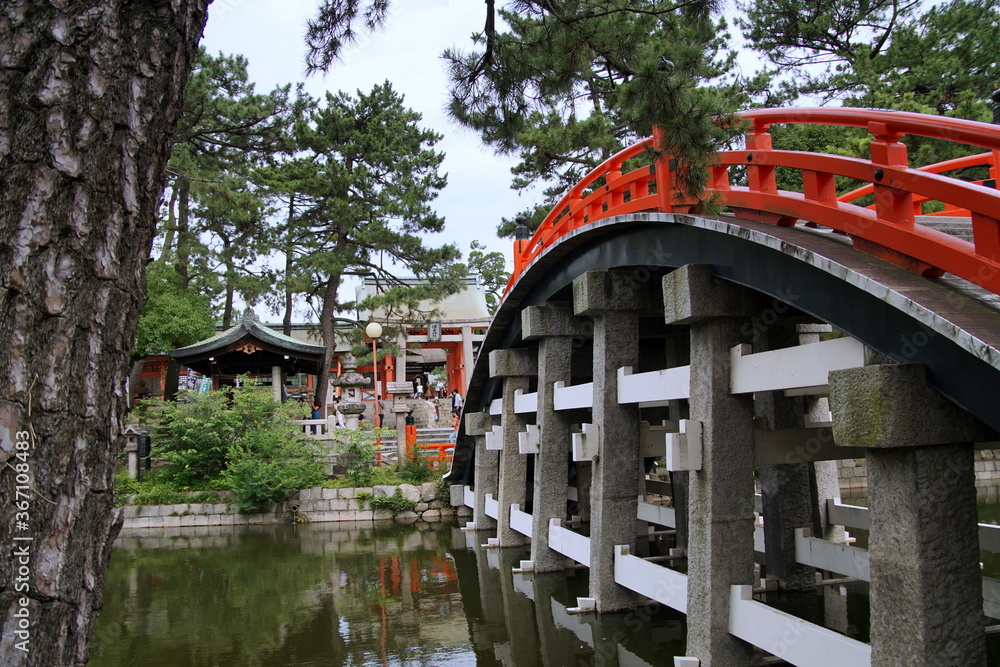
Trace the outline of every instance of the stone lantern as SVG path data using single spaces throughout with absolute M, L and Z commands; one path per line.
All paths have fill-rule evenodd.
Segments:
M 142 470 L 150 470 L 150 459 L 151 437 L 148 430 L 134 424 L 130 424 L 125 427 L 123 434 L 126 442 L 125 449 L 127 456 L 127 469 L 129 478 L 142 481 Z
M 341 363 L 343 370 L 332 382 L 333 386 L 339 387 L 343 389 L 339 410 L 344 415 L 347 429 L 358 430 L 358 416 L 364 412 L 364 406 L 361 402 L 361 387 L 371 385 L 372 381 L 356 371 L 357 365 L 356 357 L 349 353 L 342 358 Z

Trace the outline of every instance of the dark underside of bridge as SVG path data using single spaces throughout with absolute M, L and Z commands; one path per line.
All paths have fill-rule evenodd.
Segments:
M 967 282 L 953 278 L 924 278 L 853 249 L 847 237 L 824 230 L 777 227 L 754 221 L 654 213 L 622 216 L 592 223 L 566 236 L 525 270 L 504 301 L 487 334 L 468 391 L 467 412 L 483 411 L 499 394 L 500 380 L 489 378 L 488 357 L 491 350 L 521 347 L 521 309 L 551 301 L 571 301 L 571 283 L 586 271 L 633 268 L 636 282 L 658 281 L 662 275 L 681 266 L 695 264 L 710 265 L 715 275 L 764 295 L 765 301 L 787 318 L 797 313 L 803 320 L 830 324 L 895 362 L 925 364 L 930 382 L 944 395 L 995 430 L 1000 431 L 1000 410 L 996 410 L 995 388 L 999 386 L 1000 314 L 996 297 Z M 461 438 L 449 479 L 471 479 L 471 439 Z

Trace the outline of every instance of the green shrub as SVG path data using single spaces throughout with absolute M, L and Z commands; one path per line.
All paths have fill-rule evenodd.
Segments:
M 442 501 L 447 505 L 450 505 L 451 499 L 450 482 L 441 477 L 439 479 L 435 488 L 435 499 Z
M 158 426 L 153 437 L 153 455 L 167 459 L 173 464 L 165 474 L 181 485 L 195 485 L 217 477 L 225 469 L 227 452 L 240 431 L 246 429 L 247 424 L 235 410 L 227 409 L 233 399 L 233 393 L 229 388 L 204 394 L 188 392 L 176 402 L 162 404 Z
M 257 432 L 264 431 L 280 437 L 298 437 L 297 430 L 290 420 L 303 417 L 308 407 L 298 403 L 276 403 L 270 390 L 253 385 L 247 377 L 238 389 L 226 388 L 206 393 L 184 392 L 176 402 L 155 404 L 150 407 L 147 416 L 158 421 L 154 436 L 153 454 L 166 459 L 172 463 L 163 474 L 182 487 L 201 487 L 219 478 L 229 463 L 230 449 L 247 438 L 258 438 Z
M 153 477 L 160 484 L 143 487 L 138 496 L 140 502 L 217 502 L 218 494 L 207 491 L 192 498 L 181 492 L 191 489 L 230 488 L 236 493 L 238 506 L 245 511 L 253 511 L 286 499 L 290 490 L 317 484 L 325 477 L 315 449 L 290 420 L 305 417 L 309 407 L 300 403 L 276 403 L 270 390 L 252 384 L 246 377 L 238 389 L 227 388 L 206 393 L 183 392 L 176 402 L 169 403 L 151 401 L 144 403 L 142 414 L 147 424 L 154 427 L 153 454 L 172 463 Z M 125 493 L 136 492 L 124 483 Z
M 114 488 L 116 499 L 125 496 L 133 495 L 139 492 L 141 488 L 139 482 L 129 476 L 125 470 L 120 469 L 115 472 Z
M 394 466 L 384 465 L 375 468 L 371 480 L 371 485 L 386 485 L 397 486 L 404 483 L 400 476 L 398 475 Z
M 418 484 L 432 480 L 436 474 L 430 463 L 415 447 L 398 466 L 398 475 L 405 483 Z
M 137 505 L 179 504 L 189 502 L 189 498 L 186 492 L 178 489 L 164 481 L 141 482 L 131 497 L 131 503 Z
M 194 493 L 190 493 L 187 500 L 188 503 L 218 503 L 222 501 L 220 494 L 216 491 L 202 491 Z
M 369 506 L 373 509 L 389 509 L 394 516 L 400 512 L 413 510 L 416 505 L 415 501 L 409 500 L 403 497 L 401 489 L 397 487 L 393 496 L 373 497 L 369 499 Z
M 323 467 L 318 461 L 315 445 L 293 428 L 277 423 L 267 428 L 263 427 L 247 432 L 230 447 L 227 458 L 228 466 L 221 476 L 225 483 L 236 495 L 236 505 L 244 512 L 260 511 L 273 504 L 284 502 L 292 490 L 318 485 L 326 478 Z
M 376 467 L 377 439 L 383 437 L 389 437 L 392 433 L 389 429 L 353 430 L 338 427 L 334 432 L 334 439 L 339 442 L 339 448 L 344 454 L 344 463 L 347 470 L 347 478 L 352 486 L 370 486 L 381 468 Z

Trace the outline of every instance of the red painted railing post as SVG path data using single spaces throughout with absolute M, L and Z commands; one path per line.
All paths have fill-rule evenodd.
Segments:
M 868 122 L 868 131 L 874 137 L 870 144 L 870 153 L 872 161 L 876 214 L 879 218 L 896 224 L 911 225 L 915 222 L 914 202 L 912 193 L 895 187 L 892 177 L 886 175 L 882 167 L 908 167 L 907 147 L 898 141 L 904 134 L 890 130 L 886 123 L 876 122 Z
M 1000 260 L 1000 219 L 973 212 L 971 215 L 973 227 L 975 249 L 977 254 L 994 261 Z M 993 179 L 994 187 L 1000 189 L 1000 150 L 992 150 L 992 163 L 989 176 Z
M 515 274 L 520 274 L 524 267 L 525 263 L 523 255 L 531 239 L 515 239 L 514 243 L 513 256 L 514 270 Z
M 661 129 L 654 126 L 652 132 L 652 147 L 655 153 L 655 173 L 656 193 L 660 211 L 669 213 L 673 211 L 673 204 L 674 178 L 670 165 L 671 161 L 669 156 L 662 152 L 663 144 L 663 134 Z
M 837 198 L 835 176 L 829 173 L 809 170 L 803 170 L 802 174 L 804 194 L 808 200 L 815 201 L 819 203 L 836 206 L 837 202 Z
M 753 130 L 746 135 L 748 170 L 748 181 L 750 190 L 770 194 L 777 193 L 775 167 L 766 163 L 767 157 L 761 154 L 772 150 L 772 137 L 768 132 L 769 124 L 755 124 Z
M 624 194 L 621 190 L 613 189 L 613 185 L 616 180 L 621 178 L 622 174 L 622 163 L 616 163 L 611 166 L 608 173 L 605 178 L 605 186 L 610 195 L 608 204 L 610 209 L 621 205 L 624 201 Z

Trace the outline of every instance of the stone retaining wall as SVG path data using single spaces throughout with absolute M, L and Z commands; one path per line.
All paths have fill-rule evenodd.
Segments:
M 414 522 L 420 520 L 433 523 L 452 516 L 457 512 L 445 502 L 435 498 L 437 483 L 431 482 L 419 485 L 379 486 L 360 488 L 330 489 L 318 487 L 300 490 L 285 503 L 271 507 L 268 512 L 257 514 L 241 514 L 235 505 L 224 503 L 196 503 L 145 506 L 127 505 L 119 508 L 124 517 L 124 528 L 169 528 L 193 526 L 219 526 L 291 523 L 297 518 L 303 522 L 384 521 Z M 392 497 L 398 487 L 403 497 L 416 503 L 413 511 L 404 511 L 394 515 L 387 509 L 371 509 L 367 500 L 357 499 L 359 494 L 366 493 L 373 497 Z M 458 515 L 471 511 L 466 508 L 459 508 Z
M 866 459 L 861 458 L 857 459 L 847 459 L 840 462 L 839 469 L 840 490 L 848 495 L 857 495 L 858 490 L 867 490 L 867 468 Z M 990 486 L 1000 482 L 1000 450 L 983 449 L 975 451 L 974 460 L 974 473 L 977 486 Z M 997 493 L 993 492 L 992 496 L 996 497 Z

